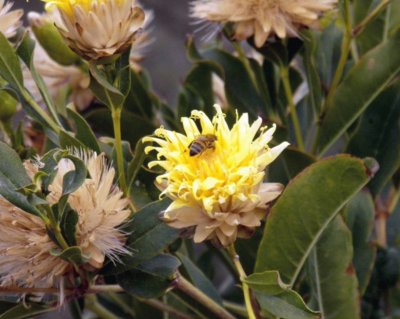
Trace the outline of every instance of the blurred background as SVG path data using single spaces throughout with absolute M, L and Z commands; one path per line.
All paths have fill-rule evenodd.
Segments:
M 145 55 L 145 59 L 142 64 L 149 72 L 155 91 L 171 105 L 175 105 L 179 86 L 190 66 L 185 54 L 184 43 L 187 36 L 193 31 L 195 27 L 191 26 L 188 15 L 189 1 L 180 0 L 170 1 L 148 0 L 141 0 L 140 2 L 144 9 L 149 9 L 154 11 L 154 19 L 150 27 L 153 30 L 151 34 L 155 41 L 147 48 Z M 23 1 L 19 0 L 14 2 L 14 7 L 23 8 L 25 12 L 34 11 L 43 12 L 43 2 L 39 0 L 35 0 Z

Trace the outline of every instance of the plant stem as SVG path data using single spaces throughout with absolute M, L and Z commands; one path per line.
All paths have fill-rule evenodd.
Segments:
M 118 176 L 119 184 L 124 194 L 127 195 L 127 190 L 128 190 L 126 181 L 124 164 L 123 155 L 122 145 L 121 128 L 121 115 L 122 107 L 112 107 L 112 118 L 114 131 L 115 143 L 115 148 L 117 160 L 118 174 L 120 175 Z
M 111 293 L 107 293 L 107 295 L 110 299 L 112 301 L 116 304 L 127 314 L 128 314 L 134 318 L 136 317 L 136 313 L 132 307 L 119 298 L 118 294 L 114 292 L 109 292 Z
M 61 289 L 55 288 L 34 288 L 14 287 L 0 287 L 0 293 L 13 293 L 20 294 L 38 293 L 59 294 Z M 89 288 L 86 292 L 88 294 L 92 294 L 112 292 L 123 292 L 123 288 L 118 285 L 97 285 Z M 73 292 L 76 288 L 65 288 L 64 290 L 67 292 Z
M 239 256 L 236 251 L 236 250 L 233 243 L 232 245 L 228 246 L 227 249 L 232 259 L 239 274 L 241 282 L 242 282 L 242 288 L 246 307 L 248 316 L 249 319 L 257 319 L 257 316 L 253 308 L 251 293 L 250 289 L 246 283 L 245 280 L 247 276 L 240 262 Z
M 352 34 L 355 36 L 359 35 L 371 21 L 379 15 L 391 1 L 392 0 L 383 0 L 383 1 L 379 3 L 373 11 L 369 14 L 352 30 Z
M 383 41 L 386 41 L 389 37 L 389 30 L 392 7 L 392 3 L 388 4 L 386 11 L 385 22 L 384 32 L 383 37 Z
M 247 312 L 246 308 L 239 304 L 234 303 L 229 301 L 224 301 L 223 303 L 224 307 L 225 307 L 230 310 L 230 311 L 239 315 L 245 317 L 247 316 Z
M 182 276 L 179 273 L 175 281 L 175 287 L 203 305 L 217 316 L 222 319 L 235 319 L 228 311 L 218 304 L 216 302 L 206 295 L 196 287 L 194 286 Z
M 254 86 L 257 90 L 258 92 L 258 85 L 257 80 L 248 58 L 247 57 L 240 43 L 241 42 L 233 41 L 232 43 L 237 53 L 239 58 L 243 64 Z
M 296 107 L 294 103 L 293 95 L 290 82 L 289 75 L 289 71 L 287 66 L 281 64 L 280 67 L 280 73 L 282 80 L 284 88 L 285 94 L 289 107 L 294 129 L 296 141 L 298 146 L 300 150 L 304 151 L 305 149 L 301 131 L 300 122 L 297 113 Z
M 140 301 L 146 304 L 162 311 L 168 313 L 172 315 L 176 318 L 179 319 L 192 319 L 192 317 L 160 301 L 156 299 L 144 299 Z
M 96 296 L 92 295 L 85 297 L 85 306 L 99 317 L 102 319 L 117 319 L 119 318 L 103 306 L 98 302 Z
M 352 38 L 352 30 L 350 10 L 350 5 L 348 0 L 344 1 L 345 11 L 344 24 L 345 22 L 345 30 L 342 41 L 341 49 L 341 53 L 338 65 L 329 89 L 329 90 L 324 106 L 322 110 L 322 116 L 326 113 L 328 107 L 329 107 L 334 94 L 342 78 L 351 48 Z

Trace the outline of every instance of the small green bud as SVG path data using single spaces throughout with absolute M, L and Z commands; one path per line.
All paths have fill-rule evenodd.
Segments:
M 8 92 L 4 90 L 0 90 L 0 121 L 3 122 L 8 122 L 16 112 L 17 110 L 17 102 Z
M 69 65 L 78 64 L 80 61 L 80 57 L 71 50 L 68 46 L 57 28 L 52 20 L 45 17 L 35 12 L 30 12 L 28 15 L 28 20 L 32 30 L 36 38 L 40 44 L 51 58 L 56 62 L 62 65 L 68 66 Z

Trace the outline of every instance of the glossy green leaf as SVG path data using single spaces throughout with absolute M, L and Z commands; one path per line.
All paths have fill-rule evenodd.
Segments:
M 400 84 L 393 85 L 380 94 L 367 109 L 363 115 L 357 130 L 351 139 L 347 148 L 347 152 L 359 157 L 364 157 L 369 156 L 375 158 L 379 164 L 380 168 L 378 172 L 369 185 L 369 187 L 374 195 L 378 194 L 387 182 L 389 181 L 400 165 L 400 145 L 399 141 L 400 137 Z
M 357 64 L 351 69 L 346 77 L 339 86 L 335 92 L 330 104 L 327 107 L 327 112 L 322 120 L 321 126 L 317 135 L 317 148 L 319 153 L 324 153 L 350 126 L 362 113 L 368 106 L 397 74 L 400 69 L 400 56 L 397 49 L 400 45 L 400 34 L 399 34 L 373 49 L 361 58 Z
M 316 319 L 320 318 L 319 313 L 309 309 L 299 294 L 290 288 L 290 286 L 283 283 L 279 275 L 279 271 L 268 271 L 261 273 L 256 273 L 249 276 L 245 280 L 249 287 L 254 291 L 261 306 L 262 312 L 273 315 L 280 318 L 291 319 L 297 319 L 301 318 L 306 319 Z
M 23 87 L 23 79 L 22 72 L 18 57 L 15 52 L 15 51 L 10 44 L 5 36 L 0 32 L 0 76 L 14 88 L 14 89 Z
M 272 209 L 268 217 L 263 237 L 259 249 L 255 268 L 257 272 L 263 272 L 267 270 L 278 270 L 283 281 L 293 286 L 307 258 L 323 232 L 345 204 L 369 181 L 375 164 L 373 160 L 364 161 L 347 156 L 336 156 L 318 162 L 310 166 L 296 177 L 287 187 Z
M 375 209 L 374 202 L 371 195 L 368 191 L 364 190 L 358 194 L 349 202 L 344 211 L 345 221 L 352 234 L 353 256 L 353 264 L 358 278 L 360 294 L 363 295 L 369 282 L 375 260 L 376 252 L 376 246 L 372 241 L 371 236 L 374 224 L 375 216 Z
M 89 125 L 83 117 L 78 113 L 71 109 L 67 109 L 67 113 L 69 117 L 70 118 L 74 121 L 76 128 L 76 135 L 75 137 L 86 146 L 99 154 L 100 152 L 100 148 L 97 141 L 96 137 Z
M 126 272 L 117 275 L 117 283 L 126 291 L 138 298 L 157 298 L 163 295 L 170 286 L 180 265 L 179 260 L 175 257 L 170 255 L 162 254 L 151 259 Z
M 28 319 L 33 318 L 41 314 L 54 310 L 54 308 L 39 304 L 30 304 L 28 305 L 20 303 L 14 307 L 5 312 L 0 315 L 0 319 Z
M 160 213 L 166 209 L 170 203 L 170 200 L 164 198 L 164 200 L 151 203 L 143 208 L 135 214 L 130 222 L 122 229 L 129 234 L 127 241 L 127 246 L 130 251 L 132 251 L 132 256 L 121 256 L 121 263 L 114 266 L 107 267 L 106 272 L 108 274 L 117 274 L 129 270 L 161 253 L 165 248 L 177 239 L 179 234 L 177 230 L 166 225 L 159 217 Z
M 324 231 L 316 246 L 313 248 L 308 260 L 309 270 L 309 277 L 311 278 L 313 298 L 316 300 L 319 309 L 322 313 L 322 317 L 327 319 L 360 318 L 359 309 L 359 298 L 358 283 L 352 263 L 352 256 L 353 250 L 351 244 L 352 239 L 351 234 L 343 221 L 341 216 L 337 216 L 328 226 Z

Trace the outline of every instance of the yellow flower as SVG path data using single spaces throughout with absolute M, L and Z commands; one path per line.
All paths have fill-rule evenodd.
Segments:
M 161 128 L 155 131 L 156 137 L 146 137 L 144 141 L 153 142 L 159 145 L 146 147 L 146 154 L 154 149 L 157 153 L 157 160 L 149 163 L 150 169 L 158 165 L 164 169 L 165 173 L 157 177 L 157 183 L 166 195 L 174 200 L 164 213 L 164 220 L 171 226 L 177 228 L 195 227 L 194 242 L 201 242 L 207 239 L 218 239 L 221 244 L 225 246 L 235 241 L 237 237 L 248 237 L 260 223 L 267 212 L 268 204 L 281 193 L 283 185 L 273 183 L 264 183 L 265 169 L 289 144 L 284 142 L 273 148 L 267 147 L 275 130 L 275 126 L 267 130 L 265 126 L 261 128 L 262 122 L 260 117 L 250 126 L 247 112 L 243 114 L 230 129 L 227 124 L 220 107 L 216 105 L 216 114 L 211 121 L 202 111 L 192 111 L 191 118 L 181 118 L 185 134 L 178 133 Z M 204 135 L 211 135 L 215 137 L 213 145 L 197 155 L 191 157 L 189 147 L 193 141 Z M 197 125 L 195 120 L 199 120 L 201 129 Z
M 97 60 L 105 57 L 109 57 L 122 52 L 129 48 L 136 40 L 140 32 L 138 32 L 143 24 L 145 19 L 144 11 L 138 6 L 136 0 L 42 0 L 47 2 L 46 8 L 49 10 L 57 9 L 61 15 L 62 23 L 58 23 L 57 26 L 69 45 L 76 53 L 89 60 Z
M 85 163 L 90 176 L 79 189 L 74 192 L 69 196 L 68 201 L 72 209 L 78 213 L 79 219 L 77 226 L 77 242 L 84 254 L 90 256 L 89 263 L 96 268 L 101 268 L 106 255 L 113 261 L 119 261 L 118 254 L 127 254 L 130 252 L 124 247 L 125 239 L 125 234 L 118 228 L 130 215 L 130 210 L 127 209 L 129 201 L 123 197 L 123 193 L 113 183 L 115 175 L 115 170 L 111 167 L 107 166 L 105 155 L 103 154 L 80 152 L 74 151 L 75 155 L 81 158 Z M 74 166 L 70 160 L 66 159 L 62 159 L 58 164 L 58 170 L 57 174 L 49 188 L 50 193 L 46 199 L 51 203 L 57 203 L 62 193 L 63 183 L 63 179 L 66 173 L 74 169 Z
M 23 10 L 14 10 L 10 11 L 11 7 L 12 7 L 13 3 L 9 2 L 5 5 L 5 0 L 0 0 L 0 32 L 4 34 L 7 38 L 13 37 L 16 33 L 17 29 L 22 25 L 21 18 L 23 14 Z
M 192 3 L 191 13 L 193 17 L 214 22 L 223 23 L 234 22 L 235 38 L 239 40 L 244 40 L 254 35 L 254 40 L 257 47 L 263 46 L 269 36 L 274 34 L 281 38 L 289 36 L 296 36 L 299 26 L 311 26 L 319 17 L 322 12 L 332 9 L 338 0 L 194 0 Z

